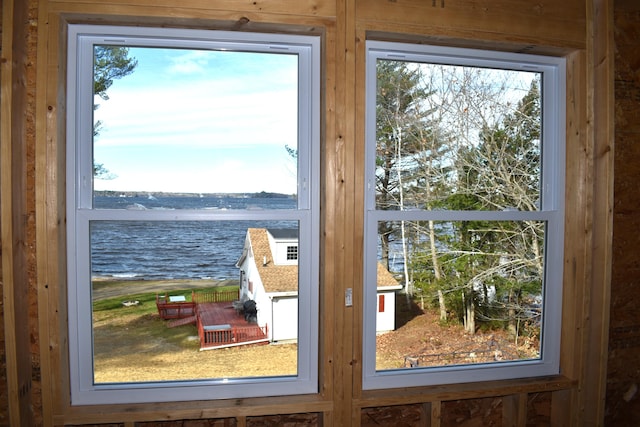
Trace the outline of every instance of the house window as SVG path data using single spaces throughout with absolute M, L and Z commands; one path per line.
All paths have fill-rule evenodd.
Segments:
M 297 260 L 298 258 L 298 247 L 296 246 L 287 246 L 286 258 L 288 261 Z
M 363 388 L 374 389 L 514 378 L 558 373 L 561 316 L 563 240 L 565 64 L 561 58 L 370 41 L 367 45 L 366 82 L 366 150 L 364 340 Z M 395 313 L 410 313 L 411 318 L 396 319 L 397 328 L 382 338 L 376 331 L 376 306 L 376 277 L 387 270 L 400 280 L 407 298 L 399 298 Z M 394 342 L 394 336 L 415 336 L 416 343 L 405 350 L 393 346 L 378 346 L 376 341 Z M 407 358 L 418 362 L 406 366 Z M 392 347 L 396 355 L 385 350 Z
M 319 56 L 319 37 L 251 33 L 105 26 L 69 25 L 67 173 L 69 348 L 73 405 L 238 398 L 317 392 L 318 292 Z M 288 358 L 269 365 L 269 345 L 250 347 L 244 364 L 233 354 L 246 343 L 271 340 L 273 334 L 261 281 L 253 273 L 263 261 L 245 262 L 252 248 L 244 246 L 248 229 L 293 228 L 301 248 L 297 269 L 287 284 L 292 296 L 287 321 L 297 326 Z M 251 288 L 251 300 L 239 279 Z M 225 364 L 225 354 L 235 359 Z M 254 367 L 260 360 L 265 369 Z
M 385 295 L 381 294 L 382 295 L 378 295 L 378 312 L 380 313 L 384 313 L 385 309 Z

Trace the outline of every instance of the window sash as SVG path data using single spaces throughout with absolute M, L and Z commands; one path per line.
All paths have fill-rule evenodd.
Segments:
M 79 25 L 70 25 L 68 42 L 67 205 L 69 344 L 71 399 L 73 405 L 211 399 L 316 393 L 318 389 L 317 369 L 318 325 L 319 191 L 319 116 L 320 112 L 319 37 L 172 29 Z M 239 50 L 253 52 L 290 53 L 298 56 L 298 171 L 297 210 L 236 210 L 216 211 L 208 210 L 138 211 L 107 209 L 93 209 L 93 156 L 92 151 L 93 129 L 93 46 L 101 44 L 144 47 Z M 195 221 L 290 220 L 299 222 L 299 242 L 300 250 L 298 303 L 299 321 L 297 376 L 221 379 L 140 383 L 93 384 L 93 365 L 91 288 L 90 253 L 90 222 L 102 220 L 115 221 Z
M 365 184 L 364 292 L 363 329 L 363 390 L 493 380 L 557 374 L 559 370 L 563 266 L 565 134 L 565 60 L 561 58 L 387 42 L 367 41 L 366 51 Z M 540 359 L 481 364 L 414 368 L 391 370 L 376 370 L 376 278 L 378 221 L 426 221 L 542 221 L 546 223 L 544 252 L 545 264 L 543 291 L 544 304 L 541 337 Z M 424 63 L 542 72 L 541 186 L 540 191 L 541 203 L 538 211 L 500 211 L 404 210 L 376 210 L 376 141 L 377 63 L 379 59 Z

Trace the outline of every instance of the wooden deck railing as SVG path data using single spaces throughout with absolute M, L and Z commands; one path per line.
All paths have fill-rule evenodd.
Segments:
M 196 315 L 195 314 L 195 302 L 170 302 L 167 295 L 160 295 L 156 294 L 156 304 L 159 314 L 162 319 L 178 319 Z
M 261 327 L 257 325 L 241 326 L 220 325 L 204 327 L 199 322 L 198 326 L 201 348 L 210 348 L 237 345 L 250 342 L 266 342 L 268 339 L 268 326 Z
M 192 301 L 199 303 L 231 302 L 239 299 L 239 289 L 235 290 L 215 292 L 200 292 L 192 291 Z

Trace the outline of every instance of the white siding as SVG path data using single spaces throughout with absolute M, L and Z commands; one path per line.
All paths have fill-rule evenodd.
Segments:
M 395 292 L 381 292 L 377 294 L 377 305 L 376 328 L 376 332 L 382 332 L 391 331 L 395 329 Z M 384 311 L 381 311 L 380 298 L 383 298 Z
M 297 322 L 298 314 L 298 301 L 297 297 L 278 297 L 272 299 L 272 311 L 273 321 L 270 333 L 272 333 L 272 340 L 277 341 L 297 339 L 298 335 L 298 326 Z

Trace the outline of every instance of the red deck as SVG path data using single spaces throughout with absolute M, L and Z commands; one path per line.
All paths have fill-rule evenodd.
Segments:
M 196 315 L 195 314 L 195 302 L 171 302 L 168 294 L 162 295 L 156 294 L 156 303 L 159 314 L 162 319 L 180 319 Z
M 251 343 L 265 343 L 268 341 L 267 326 L 261 327 L 255 324 L 251 324 L 246 321 L 243 315 L 238 313 L 229 300 L 224 302 L 209 302 L 197 304 L 197 320 L 198 332 L 200 337 L 201 349 L 216 348 L 243 345 Z
M 237 313 L 231 302 L 209 302 L 205 303 L 198 303 L 197 310 L 199 316 L 203 324 L 211 326 L 212 325 L 228 324 L 232 326 L 247 326 L 248 324 L 243 315 Z
M 191 323 L 196 323 L 200 340 L 200 349 L 206 349 L 226 347 L 268 342 L 268 333 L 267 326 L 262 327 L 247 322 L 243 314 L 234 308 L 234 302 L 238 303 L 238 290 L 233 291 L 213 292 L 192 292 L 191 302 L 170 302 L 170 297 L 157 295 L 156 302 L 160 316 L 164 319 L 175 319 L 168 323 L 169 328 Z

